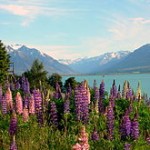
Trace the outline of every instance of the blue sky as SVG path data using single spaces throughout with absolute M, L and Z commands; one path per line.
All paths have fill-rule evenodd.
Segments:
M 16 43 L 22 44 L 39 49 L 50 55 L 55 58 L 75 58 L 88 56 L 89 57 L 96 56 L 106 52 L 116 51 L 123 50 L 133 50 L 147 43 L 150 43 L 150 0 L 1 0 L 0 7 L 0 29 L 1 39 L 5 44 L 9 44 Z

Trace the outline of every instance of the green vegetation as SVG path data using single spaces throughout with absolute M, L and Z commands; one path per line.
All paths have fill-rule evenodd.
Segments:
M 46 95 L 41 91 L 43 94 L 44 109 L 43 109 L 43 119 L 44 119 L 42 123 L 38 121 L 37 114 L 30 114 L 27 122 L 23 120 L 24 114 L 17 114 L 18 123 L 17 124 L 16 141 L 18 149 L 19 150 L 71 150 L 73 145 L 78 141 L 78 135 L 80 127 L 84 125 L 87 133 L 90 147 L 90 150 L 123 150 L 125 143 L 131 144 L 131 150 L 150 150 L 150 144 L 147 139 L 150 137 L 150 108 L 147 102 L 143 100 L 115 98 L 113 112 L 114 110 L 114 119 L 113 132 L 112 139 L 108 139 L 108 120 L 107 120 L 109 105 L 112 100 L 111 98 L 107 99 L 103 99 L 102 103 L 106 111 L 100 113 L 95 110 L 95 105 L 92 105 L 95 103 L 94 90 L 92 88 L 91 102 L 89 105 L 89 119 L 87 123 L 82 122 L 82 120 L 78 121 L 76 119 L 76 112 L 75 99 L 76 92 L 72 93 L 69 98 L 70 105 L 70 109 L 66 114 L 64 111 L 64 104 L 66 103 L 66 99 L 56 99 L 52 96 L 50 101 L 46 101 Z M 11 111 L 7 110 L 7 114 L 3 114 L 3 102 L 1 98 L 0 121 L 0 149 L 3 150 L 9 149 L 10 145 L 10 136 L 9 132 Z M 129 117 L 133 121 L 135 114 L 138 114 L 139 132 L 138 138 L 134 139 L 130 136 L 123 138 L 121 136 L 120 127 L 123 117 L 125 113 L 128 109 L 130 110 Z M 52 124 L 51 119 L 54 114 L 54 106 L 52 110 L 51 107 L 52 102 L 56 103 L 56 112 L 58 116 L 57 125 Z M 98 134 L 100 140 L 94 141 L 92 138 L 92 134 L 95 127 Z M 16 101 L 15 94 L 18 90 L 13 90 L 13 100 L 14 106 Z M 21 88 L 20 91 L 22 93 L 24 92 Z M 56 119 L 56 115 L 54 118 Z
M 6 79 L 8 75 L 8 72 L 10 65 L 9 55 L 8 55 L 5 47 L 1 40 L 0 41 L 0 84 L 4 82 Z
M 27 77 L 30 83 L 31 89 L 36 88 L 40 88 L 41 83 L 42 84 L 46 85 L 47 79 L 47 73 L 44 69 L 43 63 L 38 60 L 37 58 L 33 63 L 31 67 L 31 69 L 24 73 L 25 77 Z

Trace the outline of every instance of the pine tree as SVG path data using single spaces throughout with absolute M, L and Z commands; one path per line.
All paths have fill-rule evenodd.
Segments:
M 1 40 L 0 41 L 0 84 L 3 83 L 6 78 L 8 74 L 8 72 L 10 65 L 10 56 L 8 55 L 5 47 Z
M 32 63 L 31 69 L 24 73 L 24 74 L 28 79 L 30 83 L 31 89 L 35 88 L 33 87 L 40 88 L 41 83 L 44 84 L 45 84 L 45 83 L 47 79 L 47 73 L 44 69 L 43 63 L 41 62 L 37 59 L 35 61 L 34 59 L 33 65 Z

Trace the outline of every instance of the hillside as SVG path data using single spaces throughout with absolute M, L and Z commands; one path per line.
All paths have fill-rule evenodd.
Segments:
M 59 63 L 57 60 L 46 54 L 34 48 L 30 48 L 26 46 L 16 44 L 18 45 L 9 45 L 6 47 L 8 52 L 10 55 L 11 62 L 15 63 L 14 64 L 15 73 L 17 74 L 21 74 L 28 69 L 30 69 L 30 68 L 32 64 L 35 59 L 39 59 L 44 65 L 45 66 L 45 70 L 50 74 L 54 73 L 65 74 L 71 74 L 75 72 L 73 70 L 69 68 L 69 66 Z

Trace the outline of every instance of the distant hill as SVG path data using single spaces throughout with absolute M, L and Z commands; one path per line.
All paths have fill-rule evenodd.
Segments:
M 118 62 L 119 62 L 125 58 L 126 56 L 130 54 L 130 52 L 128 51 L 120 51 L 118 52 L 114 52 L 106 53 L 102 55 L 94 57 L 86 58 L 84 58 L 76 60 L 68 65 L 70 67 L 74 70 L 79 73 L 86 74 L 90 74 L 102 72 L 106 70 L 107 68 L 111 68 L 112 65 L 117 63 Z
M 69 66 L 59 63 L 57 60 L 46 54 L 34 48 L 30 48 L 26 46 L 17 44 L 15 45 L 10 45 L 6 46 L 6 48 L 11 57 L 10 56 L 11 62 L 15 63 L 14 64 L 15 72 L 17 74 L 21 74 L 31 67 L 32 64 L 35 59 L 39 59 L 44 65 L 46 72 L 47 70 L 49 74 L 55 73 L 64 74 L 73 74 L 74 72 L 73 70 L 69 68 Z
M 131 53 L 124 59 L 114 65 L 113 65 L 105 70 L 105 72 L 109 72 L 116 73 L 116 72 L 121 73 L 127 73 L 125 72 L 132 73 L 137 72 L 141 73 L 150 72 L 150 44 L 147 44 L 137 49 L 133 52 Z

